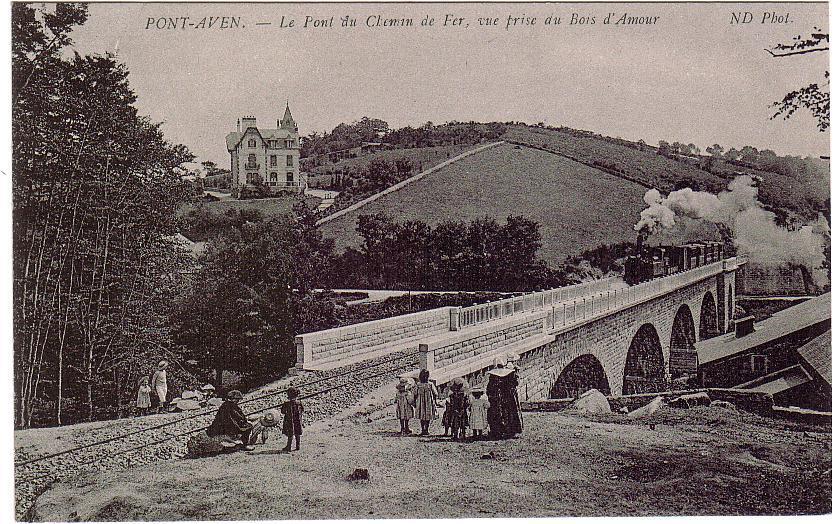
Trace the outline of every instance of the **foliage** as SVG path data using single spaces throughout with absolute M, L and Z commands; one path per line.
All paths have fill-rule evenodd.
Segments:
M 469 223 L 449 221 L 440 223 L 433 228 L 420 221 L 395 222 L 380 213 L 359 216 L 357 230 L 364 241 L 360 250 L 348 249 L 331 267 L 338 268 L 329 274 L 328 285 L 332 287 L 363 287 L 373 289 L 390 289 L 519 291 L 537 289 L 554 284 L 552 271 L 537 256 L 541 241 L 537 223 L 522 217 L 509 216 L 504 224 L 485 218 L 475 220 Z
M 170 238 L 176 231 L 175 211 L 194 194 L 178 173 L 179 166 L 193 158 L 183 146 L 167 144 L 158 125 L 138 115 L 133 105 L 136 99 L 128 84 L 128 70 L 110 55 L 61 57 L 72 27 L 86 20 L 86 6 L 73 4 L 56 4 L 53 11 L 17 3 L 12 5 L 13 31 L 13 173 L 15 424 L 21 428 L 30 425 L 36 400 L 54 399 L 56 422 L 61 422 L 60 406 L 65 395 L 81 400 L 85 419 L 94 417 L 94 406 L 116 403 L 135 385 L 136 359 L 167 357 L 166 334 L 158 319 L 166 317 L 167 297 L 176 292 L 181 279 L 168 277 L 187 270 L 188 261 Z
M 227 226 L 210 239 L 197 279 L 200 283 L 178 304 L 172 319 L 176 341 L 186 347 L 188 356 L 198 362 L 201 367 L 216 369 L 218 386 L 224 370 L 231 370 L 262 378 L 274 377 L 293 365 L 295 357 L 294 336 L 306 330 L 315 330 L 333 320 L 333 305 L 319 300 L 312 292 L 313 279 L 324 271 L 323 266 L 332 251 L 332 245 L 322 239 L 314 227 L 313 218 L 305 204 L 296 207 L 297 218 L 273 217 L 269 219 L 240 222 L 228 221 Z
M 436 126 L 430 122 L 418 128 L 408 126 L 392 131 L 386 122 L 378 119 L 365 117 L 351 124 L 342 123 L 335 127 L 331 133 L 313 133 L 303 138 L 301 146 L 301 158 L 311 158 L 331 152 L 342 151 L 358 147 L 364 142 L 381 142 L 397 148 L 415 148 L 455 144 L 474 144 L 487 140 L 495 140 L 504 133 L 506 126 L 496 122 L 484 124 L 473 122 L 464 123 L 452 122 Z
M 830 83 L 829 71 L 825 70 L 824 75 L 825 88 L 821 88 L 816 82 L 790 92 L 780 101 L 771 105 L 777 109 L 772 118 L 780 116 L 787 119 L 800 109 L 807 109 L 817 122 L 817 128 L 821 133 L 830 127 L 830 92 L 827 87 Z M 785 57 L 815 52 L 828 51 L 829 34 L 823 32 L 818 28 L 814 28 L 814 32 L 808 37 L 796 36 L 791 44 L 776 44 L 773 49 L 767 51 L 774 57 Z

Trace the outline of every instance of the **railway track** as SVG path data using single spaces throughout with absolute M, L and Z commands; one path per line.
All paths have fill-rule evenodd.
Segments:
M 217 408 L 211 407 L 188 413 L 160 422 L 152 417 L 135 418 L 138 426 L 115 434 L 109 434 L 107 425 L 92 430 L 76 441 L 76 446 L 56 452 L 38 456 L 30 456 L 24 450 L 16 451 L 15 462 L 16 507 L 18 519 L 24 518 L 36 497 L 53 482 L 75 477 L 79 474 L 139 466 L 157 461 L 181 458 L 187 455 L 186 443 L 190 436 L 206 428 L 212 421 Z M 293 381 L 286 387 L 243 398 L 240 404 L 247 416 L 280 406 L 286 399 L 286 392 L 289 386 L 298 388 L 305 403 L 305 425 L 330 417 L 353 405 L 364 395 L 399 373 L 414 369 L 417 364 L 416 350 L 393 354 L 384 358 L 324 372 L 311 377 Z

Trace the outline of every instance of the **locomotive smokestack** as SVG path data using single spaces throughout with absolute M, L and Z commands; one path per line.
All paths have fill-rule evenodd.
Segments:
M 638 231 L 637 242 L 637 254 L 639 257 L 643 250 L 643 245 L 647 235 L 646 230 L 642 229 Z

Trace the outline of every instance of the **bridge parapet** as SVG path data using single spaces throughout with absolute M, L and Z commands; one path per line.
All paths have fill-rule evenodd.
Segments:
M 440 334 L 424 340 L 420 344 L 420 366 L 432 373 L 431 378 L 439 385 L 445 384 L 452 378 L 471 375 L 491 366 L 494 358 L 504 355 L 509 352 L 523 353 L 550 341 L 554 338 L 546 334 L 547 324 L 551 311 L 541 310 L 530 313 L 517 315 L 453 332 Z
M 710 264 L 646 282 L 636 285 L 595 294 L 552 306 L 552 331 L 557 332 L 566 330 L 575 326 L 607 315 L 613 311 L 635 305 L 714 276 L 724 271 L 733 271 L 737 266 L 737 262 L 734 258 L 720 261 Z
M 435 309 L 299 335 L 295 338 L 297 357 L 296 365 L 306 370 L 326 370 L 394 352 L 417 348 L 421 339 L 442 332 L 448 332 L 452 307 L 442 307 Z
M 453 318 L 450 329 L 455 330 L 504 318 L 510 316 L 527 313 L 548 308 L 554 304 L 588 294 L 597 293 L 611 289 L 617 284 L 623 281 L 612 277 L 600 280 L 592 281 L 549 290 L 530 293 L 497 301 L 460 308 L 457 323 Z

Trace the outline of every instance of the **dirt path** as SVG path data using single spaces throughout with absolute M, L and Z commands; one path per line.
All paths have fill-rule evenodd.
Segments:
M 288 454 L 278 451 L 285 441 L 277 436 L 256 451 L 206 459 L 186 460 L 90 476 L 76 483 L 57 484 L 37 501 L 34 515 L 41 520 L 157 520 L 256 519 L 501 517 L 590 516 L 595 515 L 770 514 L 822 513 L 831 511 L 831 459 L 831 428 L 810 428 L 717 408 L 663 409 L 649 421 L 630 421 L 614 415 L 592 419 L 547 413 L 526 413 L 524 437 L 511 441 L 455 443 L 441 437 L 400 437 L 391 407 L 369 417 L 367 412 L 388 398 L 388 384 L 367 398 L 364 405 L 345 412 L 335 421 L 315 425 L 305 431 L 301 451 Z M 368 468 L 370 481 L 350 481 L 345 478 L 356 468 Z

